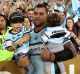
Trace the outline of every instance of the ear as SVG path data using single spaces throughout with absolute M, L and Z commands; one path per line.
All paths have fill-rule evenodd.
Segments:
M 11 22 L 10 24 L 11 28 L 13 25 Z

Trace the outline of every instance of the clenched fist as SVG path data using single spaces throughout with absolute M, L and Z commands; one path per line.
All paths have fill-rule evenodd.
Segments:
M 17 63 L 18 66 L 24 68 L 25 68 L 30 64 L 30 60 L 29 60 L 28 56 L 24 55 L 21 55 L 19 58 L 18 62 Z
M 55 61 L 55 57 L 54 53 L 52 53 L 48 50 L 50 49 L 44 49 L 46 50 L 42 51 L 40 55 L 42 60 L 46 62 L 54 62 Z

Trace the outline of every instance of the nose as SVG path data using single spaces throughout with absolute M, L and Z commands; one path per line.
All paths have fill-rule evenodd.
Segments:
M 23 24 L 19 22 L 16 24 L 20 25 Z
M 3 23 L 1 22 L 0 22 L 1 25 Z
M 37 14 L 36 17 L 36 19 L 39 19 L 40 18 L 40 14 Z

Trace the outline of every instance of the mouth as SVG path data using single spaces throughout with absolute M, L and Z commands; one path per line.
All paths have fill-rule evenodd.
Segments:
M 37 23 L 41 22 L 39 20 L 35 20 L 36 24 Z
M 21 30 L 21 28 L 19 27 L 17 27 L 16 30 Z

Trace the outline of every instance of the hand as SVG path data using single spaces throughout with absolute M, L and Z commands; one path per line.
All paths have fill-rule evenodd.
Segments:
M 6 50 L 11 51 L 15 51 L 16 49 L 17 48 L 13 45 L 6 48 L 8 49 Z
M 22 37 L 21 39 L 18 39 L 15 44 L 17 47 L 17 45 L 21 46 L 23 43 Z
M 28 56 L 24 55 L 21 55 L 17 63 L 18 66 L 24 68 L 25 68 L 30 64 L 30 60 L 29 60 Z
M 43 61 L 50 61 L 50 55 L 51 51 L 50 53 L 49 49 L 45 49 L 45 50 L 41 52 L 40 56 Z
M 74 38 L 77 36 L 72 32 L 71 31 L 71 36 Z

